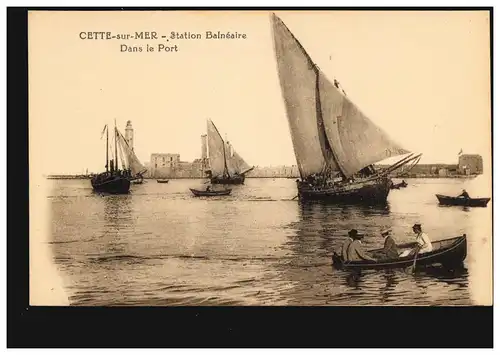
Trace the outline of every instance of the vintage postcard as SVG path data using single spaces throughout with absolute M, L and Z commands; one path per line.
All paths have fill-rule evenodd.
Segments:
M 492 305 L 492 172 L 490 11 L 30 11 L 28 17 L 29 93 L 30 253 L 30 305 L 112 306 L 221 305 L 389 306 Z

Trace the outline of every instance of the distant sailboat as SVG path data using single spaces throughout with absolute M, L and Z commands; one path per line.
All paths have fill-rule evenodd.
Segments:
M 143 174 L 148 170 L 140 161 L 136 155 L 132 147 L 130 147 L 127 141 L 121 132 L 117 131 L 118 137 L 120 145 L 123 150 L 125 156 L 126 162 L 131 173 L 131 181 L 135 184 L 139 184 L 143 183 Z
M 207 131 L 208 153 L 210 168 L 208 175 L 212 184 L 243 184 L 245 180 L 245 174 L 254 169 L 254 167 L 250 167 L 238 153 L 233 148 L 228 141 L 225 142 L 213 122 L 209 118 L 207 121 Z
M 106 162 L 105 167 L 106 171 L 97 175 L 92 177 L 91 182 L 94 191 L 115 194 L 124 194 L 129 193 L 130 187 L 130 173 L 127 169 L 119 170 L 117 158 L 118 154 L 118 149 L 117 144 L 119 133 L 116 127 L 116 123 L 115 122 L 114 137 L 114 159 L 109 160 L 109 140 L 108 125 L 105 125 L 103 132 L 106 131 Z
M 411 155 L 407 156 L 389 168 L 382 171 L 375 171 L 373 164 L 391 157 L 409 154 L 410 152 L 392 141 L 387 134 L 362 113 L 358 108 L 345 94 L 335 79 L 333 85 L 312 60 L 304 48 L 281 20 L 273 13 L 271 18 L 278 72 L 295 154 L 301 178 L 297 183 L 298 195 L 299 199 L 378 203 L 386 201 L 392 182 L 388 175 L 392 171 L 420 157 Z

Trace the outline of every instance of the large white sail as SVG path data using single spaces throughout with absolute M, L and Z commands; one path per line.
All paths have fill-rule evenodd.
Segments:
M 299 169 L 302 177 L 315 173 L 322 173 L 326 170 L 341 170 L 346 177 L 351 176 L 367 166 L 390 157 L 410 153 L 390 139 L 387 134 L 369 119 L 345 96 L 330 82 L 314 63 L 305 50 L 279 18 L 273 14 L 271 17 L 279 77 L 291 132 L 294 149 Z
M 322 173 L 327 167 L 336 171 L 337 167 L 330 150 L 322 127 L 322 122 L 317 120 L 319 107 L 318 94 L 317 69 L 304 49 L 280 19 L 273 14 L 271 18 L 273 26 L 274 42 L 279 78 L 288 119 L 295 154 L 299 170 L 302 177 Z
M 356 105 L 328 80 L 323 73 L 319 71 L 319 84 L 322 115 L 328 140 L 333 151 L 337 162 L 343 173 L 346 177 L 350 177 L 365 167 L 372 164 L 391 157 L 411 153 L 395 142 L 379 127 L 372 122 L 367 116 L 362 113 Z
M 127 164 L 130 169 L 133 177 L 134 176 L 140 175 L 144 174 L 147 170 L 145 167 L 140 161 L 133 150 L 128 144 L 128 143 L 122 134 L 117 130 L 118 140 L 122 149 L 124 153 Z
M 208 152 L 211 172 L 213 177 L 219 176 L 223 176 L 226 171 L 225 152 L 225 143 L 217 129 L 211 120 L 207 120 L 207 134 Z

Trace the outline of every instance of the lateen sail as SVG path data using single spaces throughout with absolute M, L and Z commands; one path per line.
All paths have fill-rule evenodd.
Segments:
M 122 149 L 126 158 L 128 167 L 131 169 L 132 176 L 143 175 L 147 170 L 144 165 L 140 162 L 135 153 L 130 147 L 128 143 L 122 134 L 117 130 L 119 138 L 119 142 Z
M 321 123 L 317 118 L 319 108 L 317 70 L 313 62 L 304 49 L 280 19 L 273 14 L 272 18 L 275 50 L 278 67 L 278 72 L 294 148 L 299 170 L 302 177 L 323 172 L 326 166 L 334 170 L 338 170 L 325 138 Z
M 233 151 L 233 155 L 232 159 L 233 163 L 240 174 L 241 173 L 251 169 L 251 166 L 245 162 L 245 160 L 235 151 Z
M 252 168 L 244 161 L 244 160 L 234 149 L 230 143 L 226 143 L 226 150 L 225 150 L 228 169 L 230 175 L 240 174 Z
M 340 93 L 316 66 L 305 50 L 280 19 L 273 14 L 272 18 L 275 48 L 279 76 L 298 166 L 302 177 L 315 173 L 323 173 L 326 167 L 330 170 L 341 170 L 346 177 L 351 176 L 367 166 L 390 157 L 410 153 L 391 140 L 386 133 L 369 120 L 348 98 Z
M 211 172 L 213 177 L 225 175 L 224 174 L 226 166 L 224 153 L 225 151 L 224 141 L 219 133 L 217 129 L 211 120 L 207 120 L 207 141 L 210 165 Z
M 319 79 L 321 110 L 325 126 L 326 135 L 334 153 L 337 162 L 345 176 L 349 177 L 369 165 L 391 157 L 411 153 L 391 140 L 385 132 L 364 115 L 354 103 L 331 84 L 324 74 L 320 72 Z

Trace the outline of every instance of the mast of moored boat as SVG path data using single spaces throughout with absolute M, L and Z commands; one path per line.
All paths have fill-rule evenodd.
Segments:
M 115 171 L 119 170 L 118 169 L 118 160 L 117 143 L 117 132 L 116 123 L 116 119 L 114 120 L 115 124 L 115 130 L 114 128 L 115 134 Z
M 109 133 L 108 126 L 106 126 L 106 163 L 105 168 L 106 166 L 106 172 L 110 171 L 109 170 L 109 137 Z
M 227 165 L 226 152 L 225 142 L 223 141 L 222 147 L 223 147 L 224 165 L 224 170 L 223 177 L 229 178 L 230 177 Z

